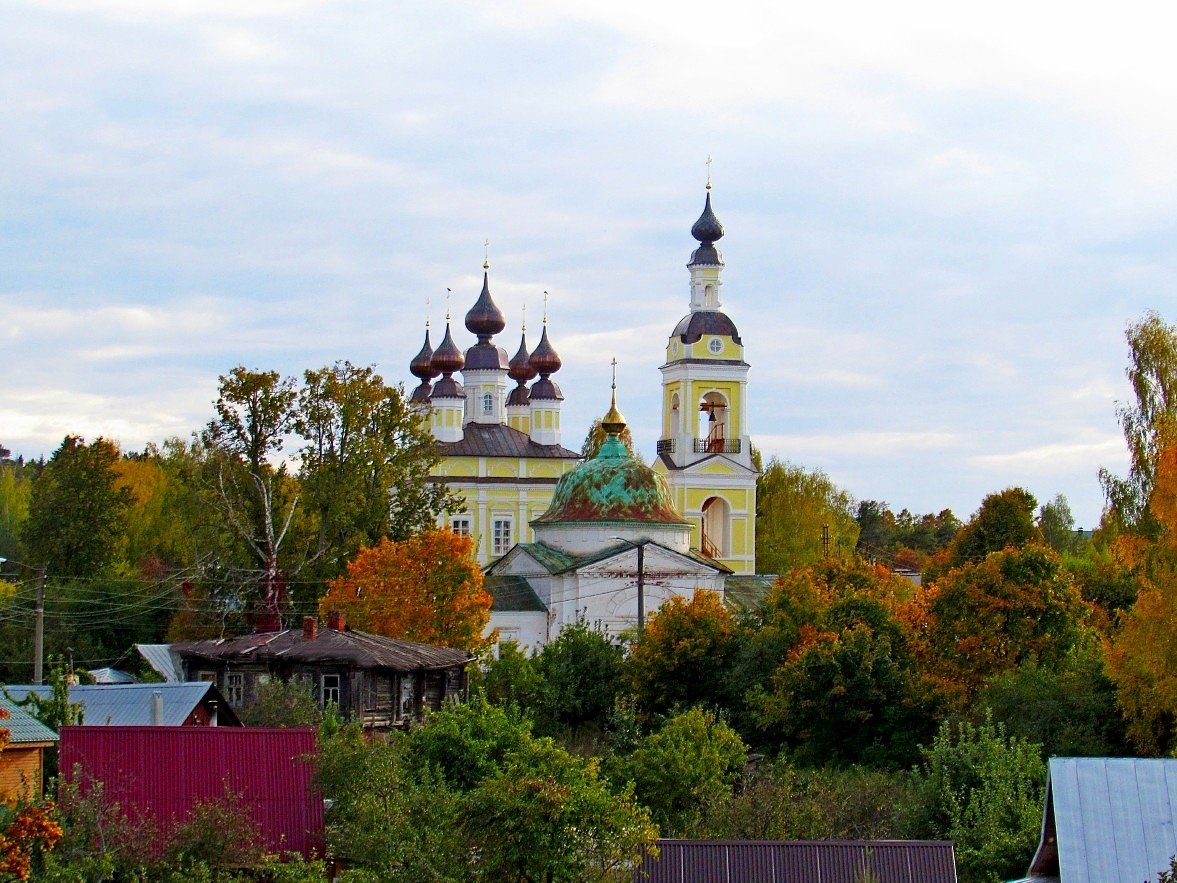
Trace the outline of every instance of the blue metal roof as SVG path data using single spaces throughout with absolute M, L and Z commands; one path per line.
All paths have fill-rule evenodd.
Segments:
M 1042 839 L 1027 875 L 1058 876 L 1062 883 L 1140 883 L 1157 879 L 1161 871 L 1169 868 L 1171 858 L 1177 854 L 1177 760 L 1121 758 L 1051 758 L 1049 764 Z
M 181 726 L 214 685 L 207 682 L 189 682 L 176 684 L 86 685 L 70 687 L 69 700 L 83 705 L 83 724 L 89 726 L 152 726 L 152 699 L 155 692 L 161 692 L 163 699 L 163 726 Z M 6 692 L 15 699 L 21 700 L 31 691 L 47 698 L 52 694 L 52 686 L 17 685 L 5 687 Z
M 172 651 L 170 644 L 135 644 L 136 649 L 149 665 L 169 683 L 175 683 L 184 681 L 182 671 L 182 661 L 178 655 Z
M 11 744 L 18 745 L 33 743 L 49 743 L 58 741 L 58 735 L 51 729 L 39 721 L 26 709 L 5 698 L 0 695 L 0 707 L 8 713 L 8 717 L 0 721 L 0 727 L 9 731 Z

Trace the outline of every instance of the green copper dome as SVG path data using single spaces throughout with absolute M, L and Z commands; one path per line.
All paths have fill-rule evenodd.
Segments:
M 634 457 L 615 433 L 611 433 L 593 458 L 559 479 L 549 509 L 535 521 L 540 524 L 617 522 L 682 525 L 688 523 L 675 511 L 665 480 L 651 468 Z

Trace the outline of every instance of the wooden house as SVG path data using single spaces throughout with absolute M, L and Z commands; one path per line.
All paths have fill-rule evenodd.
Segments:
M 467 683 L 466 666 L 475 658 L 467 651 L 393 639 L 347 628 L 342 614 L 331 614 L 326 628 L 320 629 L 315 618 L 305 617 L 302 629 L 178 643 L 170 648 L 181 658 L 187 679 L 215 682 L 232 708 L 241 709 L 256 703 L 260 686 L 272 679 L 306 682 L 321 705 L 335 704 L 345 716 L 360 720 L 366 729 L 385 729 L 404 726 L 423 717 L 426 710 L 437 710 L 447 697 L 464 694 Z
M 8 743 L 0 753 L 0 801 L 6 801 L 19 797 L 37 798 L 41 796 L 43 784 L 44 752 L 57 746 L 58 736 L 53 730 L 43 724 L 25 709 L 8 699 L 0 697 L 0 707 L 6 715 L 0 722 L 0 727 L 8 731 Z

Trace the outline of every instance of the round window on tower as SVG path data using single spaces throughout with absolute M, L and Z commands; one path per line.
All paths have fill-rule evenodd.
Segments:
M 723 343 L 719 338 L 715 337 L 709 341 L 708 348 L 712 354 L 719 354 L 723 348 Z

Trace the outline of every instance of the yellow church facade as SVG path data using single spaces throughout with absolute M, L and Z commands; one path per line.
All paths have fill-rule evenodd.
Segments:
M 532 523 L 548 510 L 558 480 L 577 466 L 580 454 L 561 445 L 560 406 L 564 396 L 552 378 L 562 364 L 548 336 L 546 316 L 540 343 L 529 352 L 524 329 L 518 351 L 511 359 L 492 339 L 505 328 L 505 319 L 491 297 L 487 271 L 480 296 L 465 317 L 465 328 L 478 338 L 464 353 L 454 343 L 448 319 L 443 340 L 434 351 L 426 329 L 425 343 L 409 368 L 420 381 L 411 400 L 428 422 L 442 458 L 432 474 L 465 502 L 465 512 L 446 516 L 441 525 L 475 539 L 478 562 L 485 566 L 505 555 L 515 544 L 534 542 Z M 714 244 L 724 233 L 712 210 L 709 185 L 704 211 L 690 232 L 700 244 L 687 264 L 691 281 L 690 312 L 677 324 L 668 341 L 662 372 L 662 426 L 653 468 L 665 478 L 674 506 L 691 526 L 691 547 L 736 574 L 755 574 L 755 502 L 757 473 L 752 464 L 747 411 L 747 365 L 739 332 L 721 308 L 722 258 Z

